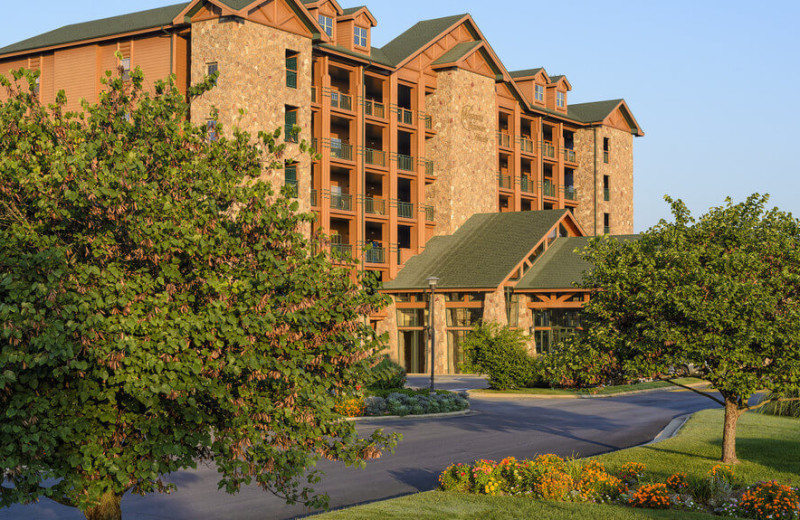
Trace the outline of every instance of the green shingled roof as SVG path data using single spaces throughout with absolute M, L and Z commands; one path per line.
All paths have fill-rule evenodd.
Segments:
M 582 281 L 585 272 L 591 271 L 592 265 L 583 259 L 580 252 L 588 246 L 591 237 L 562 237 L 556 239 L 544 253 L 535 261 L 533 265 L 517 284 L 514 289 L 519 290 L 543 289 L 550 290 L 573 288 Z M 619 235 L 611 238 L 624 241 L 638 239 L 639 235 Z
M 553 76 L 549 76 L 550 80 L 551 83 L 555 83 L 561 79 L 566 77 L 563 75 L 555 75 Z
M 528 69 L 513 71 L 508 72 L 512 78 L 517 78 L 528 77 L 533 76 L 544 70 L 543 66 L 538 68 Z
M 583 122 L 590 123 L 599 122 L 605 119 L 623 100 L 621 99 L 610 100 L 576 104 L 570 104 L 568 107 L 568 115 Z
M 386 57 L 380 48 L 372 47 L 370 56 L 360 52 L 354 51 L 342 46 L 325 43 L 318 44 L 319 48 L 328 49 L 334 51 L 363 60 L 370 60 L 375 63 L 389 67 L 395 66 Z
M 433 39 L 466 15 L 466 13 L 447 17 L 423 21 L 419 22 L 381 48 L 387 58 L 395 65 L 397 65 L 423 47 Z
M 171 24 L 173 19 L 188 3 L 184 3 L 118 16 L 87 22 L 69 25 L 13 44 L 0 49 L 0 55 L 73 42 L 163 26 Z
M 433 238 L 428 243 L 424 252 L 410 259 L 395 280 L 384 283 L 385 290 L 416 290 L 428 288 L 426 279 L 431 276 L 439 277 L 439 287 L 445 289 L 461 289 L 496 288 L 526 256 L 555 224 L 566 214 L 568 210 L 548 210 L 523 212 L 478 214 L 471 217 L 452 235 Z
M 432 63 L 435 65 L 446 64 L 456 62 L 471 52 L 475 48 L 480 45 L 481 41 L 473 41 L 469 42 L 463 42 L 456 45 Z

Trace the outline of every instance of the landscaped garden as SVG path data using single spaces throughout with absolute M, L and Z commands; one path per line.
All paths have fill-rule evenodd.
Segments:
M 723 410 L 707 410 L 698 413 L 689 420 L 676 437 L 656 444 L 624 450 L 588 459 L 563 459 L 550 455 L 532 456 L 530 460 L 479 461 L 469 465 L 453 465 L 440 476 L 440 490 L 367 505 L 322 515 L 323 520 L 416 518 L 420 519 L 511 518 L 564 519 L 578 517 L 601 519 L 678 518 L 705 519 L 720 517 L 799 519 L 800 515 L 797 486 L 800 482 L 800 423 L 797 419 L 750 413 L 741 416 L 737 442 L 740 464 L 732 466 L 719 463 Z

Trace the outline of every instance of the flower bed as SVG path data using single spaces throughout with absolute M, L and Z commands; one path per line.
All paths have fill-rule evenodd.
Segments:
M 439 476 L 440 489 L 474 494 L 523 496 L 550 501 L 614 503 L 641 508 L 701 511 L 727 516 L 761 519 L 800 520 L 800 500 L 797 489 L 774 482 L 763 482 L 747 487 L 741 487 L 732 467 L 720 464 L 713 466 L 704 478 L 687 479 L 686 473 L 675 473 L 663 482 L 640 482 L 646 467 L 638 462 L 627 463 L 616 473 L 608 472 L 602 463 L 589 460 L 563 459 L 554 455 L 542 455 L 532 460 L 518 461 L 511 457 L 499 462 L 480 460 L 471 465 L 454 463 Z
M 342 415 L 347 417 L 372 416 L 396 416 L 419 415 L 460 411 L 469 408 L 469 403 L 466 393 L 456 393 L 439 390 L 432 392 L 425 390 L 399 389 L 395 391 L 375 392 L 380 395 L 372 395 L 365 397 L 356 397 L 344 400 L 337 405 L 336 411 Z

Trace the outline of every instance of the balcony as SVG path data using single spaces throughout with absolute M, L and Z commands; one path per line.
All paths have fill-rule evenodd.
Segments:
M 433 130 L 432 117 L 433 116 L 425 114 L 420 116 L 424 123 L 424 126 L 426 130 Z
M 505 133 L 501 132 L 497 132 L 497 136 L 498 144 L 501 147 L 507 148 L 511 148 L 511 136 Z
M 349 260 L 352 256 L 352 250 L 353 246 L 351 244 L 347 244 L 331 243 L 331 256 L 335 259 Z
M 535 142 L 525 137 L 519 139 L 521 150 L 521 152 L 531 154 L 535 154 Z
M 372 248 L 364 251 L 364 258 L 366 263 L 382 264 L 386 263 L 386 252 L 385 248 L 378 246 L 372 246 Z
M 564 195 L 564 199 L 567 200 L 573 201 L 577 200 L 577 191 L 575 187 L 573 186 L 564 186 L 563 189 Z
M 386 215 L 386 202 L 383 198 L 364 197 L 364 210 L 366 214 L 377 215 Z
M 317 101 L 317 88 L 314 86 L 312 86 L 311 89 L 311 101 L 312 103 L 316 103 Z
M 520 179 L 521 191 L 527 193 L 535 193 L 535 185 L 534 181 L 530 179 L 530 177 L 522 175 Z
M 512 189 L 512 176 L 508 175 L 498 174 L 498 184 L 500 188 L 505 189 Z
M 398 168 L 400 170 L 406 171 L 413 172 L 415 171 L 414 166 L 414 157 L 401 154 L 397 154 L 397 158 Z
M 317 153 L 319 149 L 318 146 L 318 140 L 316 137 L 312 137 L 311 142 L 311 147 L 314 153 Z
M 331 193 L 330 208 L 334 210 L 351 211 L 352 209 L 352 195 L 348 194 L 341 194 Z
M 421 208 L 425 215 L 425 220 L 428 222 L 433 222 L 435 219 L 435 209 L 433 206 L 427 205 L 423 205 Z
M 556 197 L 556 186 L 551 181 L 545 180 L 542 184 L 542 195 L 545 197 Z
M 364 150 L 366 164 L 384 167 L 386 166 L 386 154 L 384 151 L 366 148 Z
M 565 161 L 570 162 L 576 162 L 576 154 L 574 150 L 566 148 L 562 150 L 563 156 Z
M 409 202 L 397 201 L 398 217 L 401 218 L 405 218 L 409 219 L 414 218 L 414 204 Z
M 397 122 L 407 125 L 413 125 L 414 122 L 413 111 L 405 108 L 397 107 Z
M 339 140 L 331 139 L 331 156 L 334 158 L 351 161 L 353 158 L 353 148 L 351 144 Z
M 310 192 L 310 202 L 312 207 L 316 207 L 318 204 L 318 191 L 315 189 L 311 189 Z
M 543 141 L 540 143 L 542 156 L 550 158 L 555 158 L 555 147 L 552 142 Z
M 376 118 L 385 119 L 385 105 L 369 99 L 364 101 L 364 107 L 365 115 L 371 116 Z
M 343 110 L 352 111 L 352 96 L 340 92 L 336 90 L 330 89 L 331 108 L 337 108 Z
M 435 174 L 434 162 L 431 160 L 423 159 L 422 162 L 424 166 L 424 170 L 426 175 L 429 176 L 434 176 Z

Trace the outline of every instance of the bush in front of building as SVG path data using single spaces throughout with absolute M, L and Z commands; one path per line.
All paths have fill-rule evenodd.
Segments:
M 413 390 L 408 390 L 401 392 L 392 392 L 384 396 L 375 395 L 364 398 L 364 416 L 396 415 L 400 416 L 455 412 L 469 408 L 469 402 L 465 393 L 459 394 L 445 391 Z
M 549 354 L 542 356 L 540 360 L 542 375 L 553 387 L 574 388 L 585 388 L 603 385 L 618 385 L 628 383 L 629 379 L 625 375 L 619 362 L 612 352 L 596 349 L 584 342 L 580 342 L 576 336 L 566 338 L 553 348 Z
M 403 367 L 386 356 L 371 369 L 365 382 L 366 389 L 373 390 L 383 390 L 400 389 L 404 387 L 406 383 L 406 371 Z
M 462 365 L 463 370 L 487 375 L 490 388 L 501 390 L 534 386 L 539 380 L 539 364 L 536 359 L 529 355 L 526 345 L 528 340 L 521 330 L 507 328 L 491 322 L 478 324 L 466 337 L 462 345 L 466 361 Z

